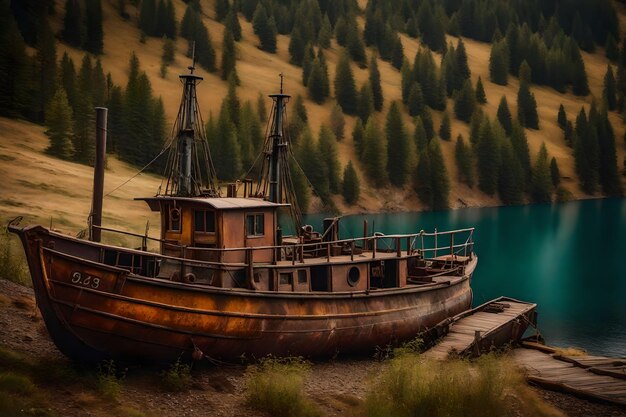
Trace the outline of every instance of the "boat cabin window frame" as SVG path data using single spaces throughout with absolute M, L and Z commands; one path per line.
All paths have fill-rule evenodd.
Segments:
M 216 234 L 216 218 L 214 210 L 200 209 L 194 209 L 194 233 L 209 234 Z M 202 220 L 202 226 L 203 227 L 199 228 L 198 219 Z M 210 225 L 212 227 L 207 227 Z
M 251 213 L 246 213 L 245 218 L 245 230 L 247 238 L 259 238 L 265 236 L 265 213 L 259 212 L 253 212 Z
M 167 213 L 167 231 L 170 232 L 180 233 L 182 230 L 182 217 L 181 208 L 174 206 L 169 206 Z M 178 213 L 175 216 L 174 213 Z

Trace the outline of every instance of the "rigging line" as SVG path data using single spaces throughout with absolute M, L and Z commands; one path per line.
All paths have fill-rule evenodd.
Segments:
M 165 147 L 159 152 L 160 153 L 156 156 L 147 164 L 131 177 L 121 184 L 103 196 L 106 197 L 110 195 L 116 191 L 124 186 L 138 176 L 153 163 L 170 147 Z
M 294 152 L 289 151 L 289 153 L 296 164 L 297 167 L 299 168 L 307 182 L 309 186 L 318 197 L 320 196 L 320 195 L 315 188 L 308 178 L 304 170 L 301 166 L 293 153 Z

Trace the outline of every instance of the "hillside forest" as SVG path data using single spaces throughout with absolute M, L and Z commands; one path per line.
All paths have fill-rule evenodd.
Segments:
M 263 143 L 271 100 L 266 97 L 280 88 L 278 74 L 285 71 L 289 95 L 288 126 L 292 156 L 292 173 L 300 206 L 306 209 L 352 211 L 371 209 L 371 202 L 392 194 L 411 197 L 422 210 L 464 206 L 469 196 L 480 196 L 469 205 L 541 203 L 593 196 L 622 196 L 626 166 L 624 124 L 626 112 L 626 41 L 619 22 L 624 19 L 623 3 L 605 0 L 212 0 L 0 0 L 0 115 L 44 126 L 49 142 L 45 152 L 53 157 L 88 165 L 93 164 L 95 106 L 109 108 L 108 151 L 122 161 L 159 174 L 162 170 L 180 89 L 174 68 L 185 68 L 195 47 L 196 64 L 213 98 L 201 99 L 204 125 L 218 176 L 225 184 L 249 176 Z

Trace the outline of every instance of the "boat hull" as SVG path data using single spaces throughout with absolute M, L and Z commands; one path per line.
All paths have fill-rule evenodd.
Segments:
M 219 288 L 134 275 L 125 269 L 110 266 L 63 251 L 63 236 L 38 227 L 11 230 L 20 235 L 26 252 L 38 304 L 51 337 L 60 350 L 71 358 L 90 361 L 107 358 L 164 362 L 201 355 L 220 360 L 263 357 L 267 355 L 319 357 L 372 351 L 375 347 L 393 344 L 415 337 L 418 333 L 470 308 L 472 300 L 470 281 L 477 260 L 473 259 L 466 267 L 463 275 L 425 285 L 367 291 L 335 293 L 290 293 Z

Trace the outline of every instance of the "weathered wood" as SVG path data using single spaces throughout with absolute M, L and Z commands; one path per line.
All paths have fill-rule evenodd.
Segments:
M 618 404 L 626 406 L 626 380 L 614 376 L 610 371 L 599 375 L 598 368 L 588 367 L 587 363 L 602 363 L 607 364 L 622 363 L 622 360 L 593 356 L 582 356 L 578 357 L 564 356 L 547 353 L 559 351 L 557 349 L 540 346 L 534 347 L 535 344 L 524 343 L 525 348 L 517 349 L 511 354 L 515 361 L 527 371 L 527 380 L 548 389 L 572 394 L 586 398 Z M 618 369 L 622 369 L 623 365 L 618 365 Z
M 492 345 L 498 347 L 521 337 L 531 319 L 536 305 L 502 297 L 484 304 L 474 309 L 456 316 L 449 325 L 447 334 L 442 338 L 436 346 L 425 352 L 426 356 L 442 360 L 446 359 L 451 352 L 461 355 L 469 355 L 477 356 L 490 349 Z M 524 323 L 514 329 L 516 322 Z M 508 307 L 500 309 L 505 303 Z M 495 304 L 498 308 L 489 307 Z

